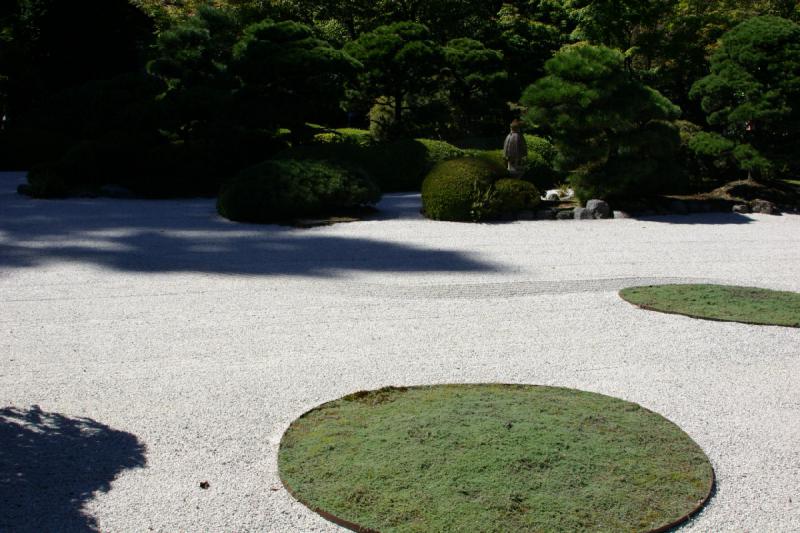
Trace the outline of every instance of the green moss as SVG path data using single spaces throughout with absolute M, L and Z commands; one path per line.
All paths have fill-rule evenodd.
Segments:
M 442 531 L 648 531 L 668 524 L 694 510 L 709 494 L 714 474 L 705 453 L 676 425 L 639 405 L 596 394 L 557 388 L 514 385 L 454 385 L 382 390 L 355 394 L 320 406 L 294 422 L 282 438 L 278 459 L 281 480 L 308 506 L 383 533 Z
M 792 292 L 785 292 L 746 287 L 707 285 L 665 285 L 661 286 L 635 287 L 622 290 L 619 295 L 626 301 L 650 310 L 665 312 L 715 320 L 740 322 L 752 324 L 800 327 L 800 294 Z
M 494 181 L 503 176 L 503 169 L 485 160 L 474 158 L 461 158 L 440 163 L 428 175 L 422 185 L 422 200 L 423 210 L 426 216 L 435 220 L 458 221 L 471 221 L 476 219 L 473 210 L 474 204 L 484 192 L 490 190 Z

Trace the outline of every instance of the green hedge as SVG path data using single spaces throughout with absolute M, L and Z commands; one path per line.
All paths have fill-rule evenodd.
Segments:
M 376 203 L 380 198 L 380 191 L 366 176 L 356 170 L 325 161 L 274 160 L 265 162 L 245 170 L 222 188 L 217 205 L 218 212 L 224 217 L 236 221 L 260 223 L 280 222 L 307 216 L 321 216 L 333 214 L 341 210 L 355 208 Z
M 82 141 L 75 144 L 58 160 L 36 165 L 28 172 L 29 193 L 33 196 L 43 198 L 53 198 L 64 197 L 76 192 L 92 190 L 109 183 L 124 183 L 134 178 L 142 169 L 142 157 L 134 143 L 111 141 Z
M 363 169 L 383 192 L 396 192 L 419 191 L 423 180 L 428 172 L 439 162 L 465 156 L 463 151 L 445 142 L 425 139 L 407 140 L 382 144 L 368 144 L 361 142 L 335 142 L 331 136 L 325 134 L 315 145 L 296 147 L 278 156 L 283 159 L 304 160 L 326 160 Z
M 458 221 L 472 221 L 482 218 L 475 210 L 476 204 L 486 192 L 490 191 L 494 182 L 503 176 L 503 169 L 492 162 L 477 158 L 461 158 L 440 163 L 429 173 L 422 185 L 422 199 L 423 211 L 427 217 L 435 220 Z
M 535 208 L 540 201 L 540 193 L 534 185 L 524 180 L 505 178 L 506 170 L 494 161 L 485 158 L 467 157 L 441 163 L 434 168 L 424 181 L 422 191 L 423 212 L 431 219 L 453 221 L 480 221 L 495 220 L 513 217 L 523 211 Z
M 69 148 L 64 155 L 54 161 L 34 166 L 28 174 L 31 195 L 39 197 L 63 197 L 77 192 L 95 190 L 106 184 L 124 185 L 142 196 L 159 197 L 217 196 L 222 183 L 230 179 L 240 171 L 284 149 L 286 145 L 271 133 L 242 132 L 229 134 L 226 138 L 156 144 L 138 139 L 121 138 L 81 141 Z
M 547 139 L 532 135 L 526 134 L 525 138 L 529 153 L 524 165 L 522 179 L 531 183 L 541 190 L 546 190 L 554 188 L 564 179 L 563 175 L 555 170 L 555 159 L 557 155 L 555 148 Z M 505 167 L 506 163 L 502 149 L 503 139 L 495 138 L 469 138 L 453 142 L 457 146 L 462 147 L 468 155 L 488 160 L 494 163 Z
M 521 179 L 500 179 L 495 183 L 494 188 L 496 196 L 496 211 L 499 216 L 512 215 L 535 208 L 541 201 L 539 190 L 532 184 Z

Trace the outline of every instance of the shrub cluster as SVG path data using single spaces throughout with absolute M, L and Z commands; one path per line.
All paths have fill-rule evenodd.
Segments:
M 422 192 L 423 211 L 427 217 L 435 220 L 458 221 L 475 221 L 494 220 L 515 215 L 521 211 L 535 207 L 539 201 L 539 193 L 535 186 L 526 181 L 507 178 L 503 167 L 488 159 L 475 157 L 466 157 L 439 163 L 429 174 L 423 183 Z
M 95 190 L 106 184 L 124 185 L 139 195 L 150 197 L 171 197 L 216 196 L 221 185 L 242 170 L 285 148 L 286 144 L 270 134 L 260 135 L 251 131 L 239 135 L 233 134 L 226 138 L 147 144 L 135 140 L 115 139 L 79 142 L 53 161 L 34 166 L 28 174 L 30 194 L 37 197 L 64 197 L 79 191 Z
M 352 133 L 349 141 L 335 142 L 326 137 L 316 144 L 297 147 L 280 154 L 280 159 L 299 160 L 326 160 L 360 168 L 378 185 L 383 192 L 396 192 L 419 191 L 423 180 L 428 172 L 439 162 L 464 156 L 463 151 L 445 142 L 425 139 L 404 140 L 391 143 L 367 143 L 362 136 L 358 142 L 352 142 Z
M 360 171 L 325 161 L 274 160 L 265 162 L 242 171 L 238 176 L 223 186 L 217 204 L 218 211 L 223 217 L 236 221 L 258 223 L 281 222 L 305 216 L 320 216 L 334 214 L 338 211 L 356 208 L 376 203 L 380 197 L 380 190 Z

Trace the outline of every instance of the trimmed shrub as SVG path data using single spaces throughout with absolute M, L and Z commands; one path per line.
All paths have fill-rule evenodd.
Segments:
M 524 165 L 524 172 L 522 179 L 531 183 L 541 190 L 553 189 L 557 184 L 563 181 L 564 176 L 555 169 L 555 159 L 557 155 L 555 147 L 545 138 L 527 134 L 525 136 L 529 154 Z M 506 163 L 502 149 L 496 148 L 503 145 L 503 138 L 470 138 L 457 141 L 453 144 L 465 149 L 468 155 L 488 160 L 495 164 L 505 167 Z
M 363 169 L 383 192 L 419 191 L 426 174 L 439 162 L 465 156 L 463 151 L 445 142 L 425 139 L 399 141 L 394 143 L 366 145 L 347 142 L 341 143 L 325 143 L 294 148 L 280 155 L 280 159 L 305 160 L 326 160 L 349 166 Z
M 265 223 L 285 221 L 299 217 L 329 215 L 341 210 L 356 208 L 376 203 L 380 198 L 379 189 L 361 172 L 326 161 L 273 160 L 265 162 L 245 170 L 222 188 L 217 205 L 218 213 L 227 219 L 244 222 Z
M 112 183 L 125 183 L 135 176 L 141 164 L 139 150 L 135 144 L 112 141 L 81 141 L 70 148 L 59 160 L 34 166 L 28 174 L 29 191 L 32 196 L 44 198 L 63 197 L 78 191 L 96 189 L 105 184 Z
M 496 182 L 494 186 L 496 193 L 496 213 L 500 216 L 517 214 L 522 211 L 529 210 L 537 206 L 540 202 L 540 192 L 534 185 L 526 181 L 517 179 L 501 179 Z
M 424 214 L 430 219 L 453 221 L 474 221 L 483 217 L 476 213 L 474 209 L 476 202 L 481 202 L 487 192 L 491 191 L 493 182 L 503 176 L 503 169 L 488 161 L 477 158 L 461 158 L 439 163 L 429 174 L 422 184 L 422 201 Z
M 68 196 L 70 188 L 63 178 L 63 175 L 56 163 L 42 163 L 34 166 L 27 174 L 27 179 L 29 187 L 25 189 L 27 194 L 36 198 L 60 198 Z
M 369 131 L 351 128 L 342 128 L 333 130 L 326 130 L 315 135 L 313 139 L 315 144 L 350 144 L 358 146 L 370 146 L 375 142 Z

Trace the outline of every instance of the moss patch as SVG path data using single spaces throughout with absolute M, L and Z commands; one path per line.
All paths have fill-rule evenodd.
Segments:
M 661 286 L 634 287 L 622 290 L 619 295 L 628 302 L 650 310 L 671 313 L 712 320 L 740 322 L 749 324 L 800 327 L 800 294 L 748 287 L 709 285 L 665 285 Z
M 657 414 L 632 403 L 597 394 L 559 388 L 513 385 L 452 385 L 379 390 L 354 394 L 318 407 L 294 422 L 284 435 L 278 454 L 281 480 L 298 499 L 325 516 L 361 528 L 386 532 L 461 531 L 648 531 L 670 524 L 696 510 L 709 495 L 714 474 L 705 454 L 680 428 Z

